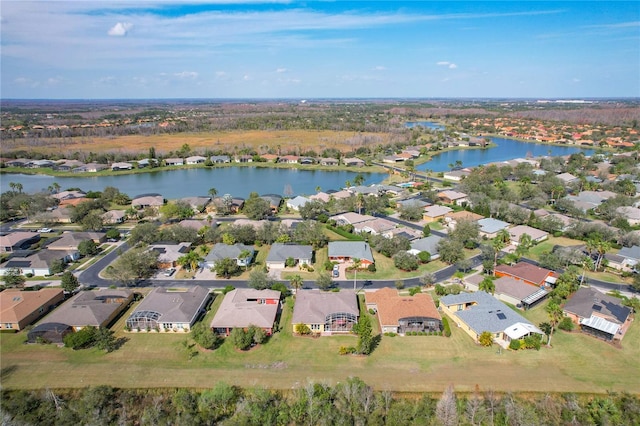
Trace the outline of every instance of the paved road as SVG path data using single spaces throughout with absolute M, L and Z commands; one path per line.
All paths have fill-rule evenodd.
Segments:
M 78 279 L 80 283 L 86 286 L 90 286 L 107 287 L 114 284 L 113 281 L 104 279 L 99 276 L 100 272 L 104 269 L 122 253 L 126 251 L 130 248 L 126 242 L 122 242 L 118 247 L 90 266 L 79 274 Z

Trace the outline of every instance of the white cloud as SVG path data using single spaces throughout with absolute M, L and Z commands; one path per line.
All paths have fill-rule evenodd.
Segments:
M 572 82 L 577 83 L 581 81 L 579 78 L 574 78 L 573 77 Z
M 175 76 L 181 79 L 194 79 L 198 78 L 199 74 L 197 72 L 189 71 L 182 71 L 184 72 L 174 73 L 174 77 Z
M 279 68 L 275 71 L 278 73 L 284 73 L 288 71 L 286 68 Z
M 108 34 L 110 36 L 117 36 L 119 37 L 126 36 L 131 29 L 133 28 L 133 24 L 129 23 L 127 23 L 117 22 L 113 27 L 109 29 Z
M 450 69 L 456 69 L 457 67 L 458 66 L 454 63 L 453 63 L 446 61 L 440 61 L 436 63 L 436 65 L 441 66 L 445 66 L 449 68 Z
M 249 81 L 253 79 L 248 75 L 244 75 L 243 78 L 244 81 Z
M 383 71 L 387 69 L 386 67 L 382 66 L 376 66 L 372 69 L 375 71 Z

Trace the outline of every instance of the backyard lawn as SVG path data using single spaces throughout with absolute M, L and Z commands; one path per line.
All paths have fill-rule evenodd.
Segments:
M 473 391 L 477 386 L 482 390 L 540 392 L 640 392 L 637 374 L 640 369 L 640 327 L 634 323 L 626 335 L 621 350 L 583 334 L 559 332 L 554 336 L 552 349 L 544 347 L 539 351 L 498 352 L 496 347 L 486 348 L 478 346 L 452 322 L 452 338 L 434 336 L 384 337 L 370 357 L 337 355 L 340 345 L 354 346 L 357 338 L 351 335 L 319 338 L 297 337 L 291 334 L 292 303 L 287 300 L 281 320 L 281 330 L 266 343 L 246 352 L 237 351 L 228 341 L 215 351 L 199 350 L 197 355 L 190 360 L 182 344 L 189 336 L 181 333 L 124 333 L 123 326 L 127 313 L 113 326 L 117 336 L 129 339 L 118 351 L 106 354 L 94 349 L 76 351 L 47 345 L 24 345 L 25 333 L 0 334 L 0 364 L 2 371 L 1 381 L 4 388 L 65 388 L 104 384 L 121 387 L 181 387 L 208 388 L 221 381 L 246 387 L 295 388 L 312 381 L 335 384 L 351 376 L 358 376 L 376 389 L 415 392 L 429 391 L 440 392 L 453 383 L 458 391 Z M 535 323 L 546 320 L 543 305 L 523 313 Z M 207 324 L 223 297 L 218 297 L 204 320 Z
M 565 237 L 555 237 L 550 235 L 548 240 L 542 242 L 532 247 L 528 252 L 527 256 L 535 260 L 539 260 L 541 254 L 545 252 L 549 252 L 553 250 L 553 247 L 557 245 L 562 246 L 575 246 L 584 244 L 583 241 L 573 239 Z

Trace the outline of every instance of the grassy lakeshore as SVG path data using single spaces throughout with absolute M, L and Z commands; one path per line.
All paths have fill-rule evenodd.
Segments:
M 370 357 L 340 356 L 337 351 L 341 345 L 355 345 L 357 339 L 351 335 L 316 338 L 294 337 L 291 332 L 292 303 L 288 299 L 281 319 L 280 330 L 265 344 L 246 352 L 238 352 L 228 341 L 215 351 L 199 350 L 196 356 L 190 360 L 181 345 L 189 335 L 178 333 L 124 333 L 124 321 L 133 307 L 113 326 L 117 336 L 128 338 L 127 342 L 117 351 L 107 354 L 94 349 L 76 351 L 49 345 L 24 345 L 25 333 L 0 334 L 0 361 L 3 388 L 77 388 L 101 384 L 130 388 L 188 387 L 207 388 L 220 381 L 245 387 L 265 387 L 277 389 L 292 389 L 313 380 L 334 385 L 350 376 L 358 376 L 376 389 L 403 392 L 440 392 L 453 383 L 460 392 L 473 391 L 477 386 L 483 390 L 523 392 L 553 392 L 604 393 L 608 391 L 640 393 L 640 385 L 634 372 L 640 371 L 640 328 L 633 324 L 619 349 L 581 333 L 557 332 L 553 339 L 553 348 L 542 347 L 540 351 L 497 351 L 497 347 L 485 348 L 474 344 L 470 337 L 452 323 L 452 336 L 448 338 L 433 336 L 384 337 Z M 547 319 L 543 304 L 523 314 L 535 323 Z M 204 321 L 208 324 L 221 300 L 218 296 Z

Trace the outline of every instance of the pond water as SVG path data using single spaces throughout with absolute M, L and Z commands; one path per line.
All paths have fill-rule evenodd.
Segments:
M 55 177 L 43 175 L 5 174 L 0 175 L 0 188 L 2 192 L 10 190 L 9 182 L 22 183 L 24 192 L 35 192 L 48 189 L 47 187 L 56 182 L 64 189 L 76 187 L 86 191 L 101 191 L 107 186 L 116 187 L 130 196 L 146 193 L 159 193 L 169 200 L 189 196 L 206 195 L 211 187 L 215 187 L 220 195 L 225 194 L 246 198 L 252 191 L 261 194 L 273 193 L 283 195 L 289 193 L 293 195 L 311 195 L 316 193 L 316 187 L 326 190 L 343 188 L 347 180 L 352 182 L 359 172 L 343 171 L 326 171 L 245 167 L 221 167 L 209 169 L 204 168 L 163 171 L 135 174 L 93 177 Z M 365 179 L 365 184 L 379 183 L 385 178 L 386 174 L 376 173 L 362 173 Z
M 585 155 L 593 155 L 594 149 L 587 149 L 574 146 L 555 146 L 529 142 L 525 142 L 509 139 L 493 137 L 489 139 L 498 146 L 485 149 L 454 150 L 435 155 L 430 161 L 419 165 L 416 168 L 421 171 L 430 170 L 437 172 L 448 171 L 450 168 L 449 164 L 455 164 L 457 160 L 462 161 L 462 167 L 473 167 L 487 163 L 504 161 L 516 158 L 523 158 L 529 156 L 537 157 L 542 156 L 561 156 L 568 155 L 579 152 L 584 152 Z
M 427 121 L 417 121 L 413 122 L 406 122 L 405 125 L 407 128 L 422 127 L 423 127 L 434 130 L 443 131 L 445 130 L 445 126 L 435 122 Z

